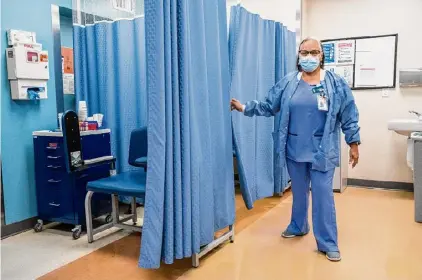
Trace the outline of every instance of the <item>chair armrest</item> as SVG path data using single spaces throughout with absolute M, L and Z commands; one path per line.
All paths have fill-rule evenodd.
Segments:
M 117 160 L 112 156 L 103 156 L 105 157 L 101 157 L 88 160 L 84 160 L 84 165 L 90 165 L 98 163 L 101 163 L 114 162 Z
M 115 164 L 116 160 L 117 159 L 112 156 L 106 156 L 104 157 L 96 158 L 88 160 L 84 160 L 84 164 L 78 168 L 75 172 L 82 171 L 87 169 L 90 168 L 107 164 L 110 164 L 111 166 L 110 170 L 116 169 L 115 168 Z

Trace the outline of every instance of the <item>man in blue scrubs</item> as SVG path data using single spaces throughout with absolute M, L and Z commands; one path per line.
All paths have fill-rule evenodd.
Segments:
M 313 229 L 319 251 L 323 252 L 330 261 L 341 261 L 341 256 L 338 246 L 336 216 L 333 191 L 333 179 L 335 167 L 339 166 L 339 140 L 341 128 L 350 147 L 350 162 L 354 168 L 359 159 L 360 129 L 358 123 L 358 111 L 351 91 L 345 80 L 333 73 L 324 71 L 324 57 L 321 44 L 318 40 L 307 38 L 300 44 L 297 65 L 298 71 L 289 74 L 276 84 L 269 92 L 265 101 L 251 101 L 243 105 L 237 99 L 232 99 L 231 104 L 232 109 L 242 112 L 247 116 L 262 116 L 271 117 L 280 111 L 281 115 L 280 127 L 276 128 L 275 147 L 280 156 L 279 168 L 287 167 L 292 183 L 293 202 L 292 211 L 292 216 L 290 224 L 282 234 L 283 238 L 291 238 L 306 235 L 309 231 L 308 214 L 310 183 L 312 187 L 312 207 Z

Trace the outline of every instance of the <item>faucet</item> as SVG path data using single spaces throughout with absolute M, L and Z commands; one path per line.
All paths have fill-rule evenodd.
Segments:
M 422 114 L 416 111 L 412 110 L 410 111 L 409 112 L 409 113 L 414 114 L 418 117 L 418 119 L 422 121 Z

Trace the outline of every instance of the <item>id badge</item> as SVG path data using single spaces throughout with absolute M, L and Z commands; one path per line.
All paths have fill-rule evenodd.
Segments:
M 318 95 L 317 97 L 318 105 L 318 109 L 321 111 L 328 111 L 328 103 L 327 99 L 325 95 Z
M 320 111 L 328 111 L 328 99 L 323 86 L 321 85 L 316 85 L 312 90 L 314 94 L 317 94 L 317 98 L 318 108 Z

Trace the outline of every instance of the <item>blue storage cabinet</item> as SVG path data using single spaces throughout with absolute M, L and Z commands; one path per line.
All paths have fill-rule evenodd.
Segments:
M 66 169 L 65 154 L 63 143 L 63 136 L 61 132 L 43 131 L 37 131 L 33 133 L 35 164 L 36 190 L 39 221 L 33 229 L 38 232 L 42 230 L 45 221 L 56 222 L 75 225 L 75 227 L 72 231 L 73 239 L 77 239 L 81 236 L 82 228 L 86 226 L 84 202 L 86 193 L 86 186 L 87 182 L 107 177 L 109 176 L 110 165 L 106 164 L 89 168 L 79 172 L 72 173 L 68 173 Z M 94 131 L 82 131 L 81 135 L 82 153 L 85 160 L 111 155 L 110 134 L 110 129 L 105 129 Z M 95 216 L 111 213 L 111 201 L 110 196 L 98 194 L 93 199 L 92 210 Z M 106 221 L 110 221 L 112 216 L 108 216 Z

